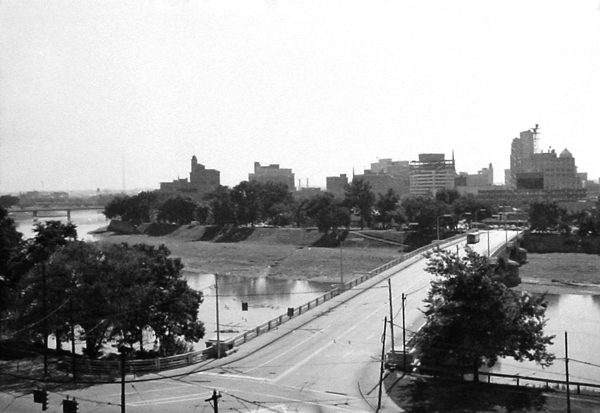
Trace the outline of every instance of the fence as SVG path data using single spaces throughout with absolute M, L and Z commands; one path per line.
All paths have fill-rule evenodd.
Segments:
M 294 317 L 320 305 L 339 295 L 344 291 L 352 288 L 389 269 L 444 243 L 445 244 L 464 238 L 464 234 L 459 234 L 450 238 L 427 245 L 395 259 L 367 273 L 331 290 L 327 293 L 298 307 L 288 309 L 288 313 L 279 316 L 259 325 L 254 328 L 222 342 L 222 346 L 226 348 L 226 352 L 232 351 L 237 347 L 281 325 Z M 202 350 L 173 356 L 141 360 L 127 360 L 125 369 L 131 373 L 146 373 L 179 368 L 195 364 L 215 356 L 215 346 Z M 93 360 L 74 358 L 77 370 L 97 374 L 120 372 L 120 361 Z M 66 357 L 67 366 L 74 362 L 71 357 Z
M 484 381 L 490 384 L 504 384 L 520 386 L 543 388 L 547 390 L 554 388 L 558 388 L 567 389 L 567 384 L 566 380 L 547 379 L 547 378 L 523 376 L 518 374 L 514 375 L 508 374 L 479 371 L 478 374 L 480 378 L 488 376 Z M 448 379 L 460 380 L 465 381 L 465 375 L 464 371 L 458 371 L 448 368 L 439 368 L 429 367 L 423 368 L 417 365 L 412 365 L 427 376 L 440 377 Z M 581 394 L 582 389 L 596 392 L 600 390 L 600 384 L 573 381 L 569 380 L 568 387 L 570 391 L 575 390 L 576 394 Z M 499 379 L 494 382 L 493 378 Z

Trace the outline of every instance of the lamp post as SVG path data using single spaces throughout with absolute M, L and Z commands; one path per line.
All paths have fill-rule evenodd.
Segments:
M 437 240 L 440 241 L 440 237 L 439 224 L 440 219 L 444 217 L 452 217 L 452 215 L 447 214 L 443 214 L 445 215 L 438 216 L 436 220 L 437 226 Z

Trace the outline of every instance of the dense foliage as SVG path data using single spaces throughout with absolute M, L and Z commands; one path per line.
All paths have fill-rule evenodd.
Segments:
M 375 196 L 371 189 L 371 185 L 363 180 L 362 179 L 354 178 L 351 183 L 346 186 L 345 191 L 345 197 L 344 204 L 357 212 L 361 219 L 361 229 L 364 228 L 365 221 L 370 228 L 371 224 L 373 211 L 373 206 L 375 202 Z
M 559 225 L 563 222 L 563 220 L 566 215 L 566 210 L 560 207 L 554 202 L 535 202 L 530 205 L 529 210 L 529 217 L 530 229 L 534 231 L 540 231 L 557 230 Z
M 197 341 L 204 336 L 204 326 L 197 318 L 198 309 L 203 299 L 202 293 L 191 289 L 181 274 L 182 265 L 179 259 L 171 259 L 169 250 L 164 245 L 157 248 L 141 244 L 130 246 L 126 244 L 114 245 L 74 241 L 56 250 L 47 261 L 28 272 L 21 282 L 22 297 L 19 307 L 20 330 L 32 340 L 40 340 L 47 331 L 55 332 L 60 341 L 73 327 L 79 330 L 86 343 L 86 353 L 91 357 L 98 356 L 102 348 L 109 340 L 117 340 L 130 345 L 138 341 L 143 349 L 145 331 L 149 329 L 159 338 L 163 354 L 173 354 L 180 346 L 180 341 L 191 342 Z
M 553 336 L 544 335 L 546 303 L 543 296 L 532 296 L 524 292 L 519 292 L 506 287 L 500 276 L 494 275 L 485 256 L 481 256 L 466 247 L 464 257 L 445 250 L 436 250 L 428 255 L 427 271 L 436 276 L 425 300 L 427 320 L 418 337 L 417 347 L 424 366 L 439 367 L 465 368 L 471 371 L 477 380 L 479 368 L 484 365 L 493 366 L 500 357 L 512 357 L 518 361 L 529 360 L 548 367 L 554 359 L 554 355 L 548 352 L 547 348 L 552 342 Z
M 119 218 L 124 221 L 131 222 L 137 225 L 143 222 L 150 222 L 157 212 L 159 208 L 159 195 L 155 192 L 150 192 L 146 191 L 133 196 L 128 196 L 116 197 L 106 205 L 103 213 L 108 219 Z
M 286 184 L 269 182 L 265 183 L 253 181 L 243 181 L 231 189 L 221 186 L 207 196 L 208 203 L 212 216 L 212 223 L 219 225 L 249 225 L 253 226 L 259 223 L 278 226 L 287 225 L 293 222 L 295 211 L 295 201 Z
M 319 231 L 327 234 L 331 231 L 335 233 L 339 227 L 349 227 L 351 219 L 350 216 L 350 211 L 344 206 L 342 202 L 329 193 L 324 193 L 311 198 L 308 202 L 306 209 L 306 213 L 308 217 L 314 220 Z

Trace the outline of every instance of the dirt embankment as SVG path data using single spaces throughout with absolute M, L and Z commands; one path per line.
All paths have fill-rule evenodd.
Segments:
M 342 248 L 324 248 L 314 247 L 323 236 L 316 229 L 286 228 L 239 228 L 233 231 L 201 226 L 174 227 L 165 235 L 165 229 L 146 228 L 146 233 L 162 235 L 154 236 L 144 234 L 132 235 L 116 235 L 108 233 L 101 238 L 109 242 L 144 243 L 154 245 L 165 244 L 171 251 L 173 256 L 181 258 L 186 271 L 201 273 L 218 273 L 256 277 L 267 277 L 335 283 L 340 281 L 342 272 L 345 281 L 374 269 L 401 255 L 402 248 L 398 244 L 404 241 L 402 234 L 395 231 L 364 231 L 370 238 L 365 238 L 351 232 L 344 242 Z M 523 283 L 516 288 L 536 292 L 587 294 L 600 294 L 600 256 L 581 253 L 560 253 L 544 254 L 528 253 L 528 263 L 519 269 Z M 390 243 L 375 241 L 372 237 L 386 238 Z
M 241 228 L 235 231 L 218 231 L 212 227 L 193 226 L 195 227 L 182 226 L 166 235 L 161 236 L 104 234 L 100 239 L 114 243 L 126 242 L 130 244 L 143 243 L 154 245 L 166 244 L 173 256 L 181 258 L 186 271 L 201 273 L 219 273 L 255 277 L 266 276 L 271 277 L 332 283 L 339 282 L 342 271 L 345 281 L 372 270 L 392 260 L 400 255 L 398 246 L 369 240 L 350 234 L 341 248 L 321 248 L 313 247 L 323 236 L 316 229 L 282 228 Z

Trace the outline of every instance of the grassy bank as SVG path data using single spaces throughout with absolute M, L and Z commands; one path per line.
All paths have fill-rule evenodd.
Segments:
M 343 271 L 345 281 L 385 264 L 400 255 L 398 247 L 364 239 L 351 235 L 347 238 L 342 248 L 317 248 L 312 246 L 320 239 L 322 234 L 315 230 L 288 228 L 255 228 L 232 242 L 223 242 L 223 238 L 216 238 L 219 242 L 201 240 L 207 238 L 206 230 L 200 227 L 183 227 L 167 235 L 157 237 L 145 235 L 106 235 L 101 238 L 109 242 L 145 243 L 152 245 L 164 244 L 170 249 L 173 256 L 181 258 L 186 270 L 201 273 L 218 273 L 256 277 L 270 277 L 331 283 L 340 281 L 340 271 Z

